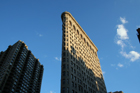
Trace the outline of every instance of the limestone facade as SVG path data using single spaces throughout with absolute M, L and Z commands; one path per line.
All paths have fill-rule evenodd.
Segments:
M 97 54 L 98 49 L 97 48 L 85 32 L 74 18 L 69 12 L 63 12 L 61 16 L 62 22 L 63 23 L 62 26 L 63 35 L 62 40 L 62 53 L 61 78 L 61 93 L 107 93 L 106 88 L 104 81 L 102 72 Z

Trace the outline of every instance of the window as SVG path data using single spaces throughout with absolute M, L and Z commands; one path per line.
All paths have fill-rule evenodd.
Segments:
M 81 37 L 82 39 L 82 34 Z
M 69 84 L 69 79 L 67 79 L 67 84 Z
M 63 79 L 63 84 L 65 84 L 65 79 Z
M 77 84 L 75 82 L 75 88 L 77 88 Z
M 87 41 L 87 46 L 89 46 L 88 42 Z
M 73 73 L 73 68 L 71 66 L 71 70 Z
M 75 63 L 74 66 L 75 68 Z
M 71 60 L 71 65 L 73 65 L 73 62 Z
M 79 82 L 79 77 L 78 79 L 78 84 Z
M 86 42 L 85 38 L 84 37 L 84 42 Z
M 84 90 L 84 93 L 86 93 L 86 90 Z
M 67 88 L 67 93 L 69 93 L 69 88 Z
M 72 82 L 72 87 L 74 87 L 74 82 Z
M 74 76 L 74 80 L 76 81 L 76 76 Z
M 70 26 L 72 26 L 71 20 L 70 22 L 69 20 Z
M 79 36 L 79 31 L 77 29 L 77 33 Z
M 79 84 L 79 91 L 81 91 L 81 88 Z
M 63 56 L 65 56 L 65 52 L 64 51 Z
M 63 87 L 62 92 L 63 93 L 65 93 L 65 87 Z
M 67 69 L 69 69 L 69 65 L 67 63 Z
M 65 58 L 63 58 L 63 62 L 65 62 Z
M 63 76 L 65 76 L 65 71 L 63 71 Z
M 72 93 L 74 93 L 74 90 L 72 90 Z
M 69 76 L 69 72 L 67 70 L 67 76 Z
M 63 69 L 65 69 L 65 64 L 63 64 Z
M 82 84 L 82 81 L 80 79 L 80 84 Z
M 73 74 L 71 74 L 71 78 L 73 79 Z
M 76 75 L 76 70 L 74 68 L 74 72 Z

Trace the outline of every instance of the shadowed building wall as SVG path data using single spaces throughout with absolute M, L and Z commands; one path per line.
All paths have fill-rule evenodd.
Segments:
M 98 49 L 97 48 L 84 31 L 78 23 L 74 18 L 69 12 L 65 12 L 61 14 L 62 24 L 63 22 L 62 27 L 63 34 L 62 41 L 62 56 L 61 75 L 61 93 L 107 93 L 106 88 L 104 81 L 102 72 L 97 54 Z
M 107 92 L 110 93 L 124 93 L 121 91 L 117 91 L 115 92 Z
M 0 52 L 0 93 L 40 93 L 41 84 L 43 72 L 43 65 L 40 64 L 39 60 L 34 57 L 34 56 L 28 48 L 26 44 L 20 40 L 13 45 L 12 46 L 10 45 L 6 51 L 2 52 Z

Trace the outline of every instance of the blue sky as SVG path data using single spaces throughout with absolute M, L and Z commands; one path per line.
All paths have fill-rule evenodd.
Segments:
M 140 5 L 140 0 L 86 0 L 88 1 L 82 0 L 0 0 L 0 51 L 3 51 L 7 49 L 9 44 L 10 46 L 19 40 L 24 41 L 28 47 L 32 52 L 40 61 L 44 66 L 44 71 L 41 89 L 41 93 L 60 93 L 61 64 L 61 56 L 62 34 L 62 29 L 61 12 L 67 11 L 71 13 L 87 34 L 93 42 L 98 48 L 98 56 L 100 60 L 101 67 L 103 72 L 106 86 L 108 92 L 113 91 L 118 91 L 122 90 L 125 93 L 140 93 L 140 79 L 139 81 L 140 75 L 139 73 L 140 69 L 140 45 L 136 35 L 137 34 L 136 30 L 140 25 L 140 14 L 139 9 L 140 11 L 139 3 Z

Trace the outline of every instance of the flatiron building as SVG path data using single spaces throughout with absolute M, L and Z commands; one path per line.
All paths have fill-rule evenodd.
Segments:
M 62 55 L 61 74 L 61 93 L 107 93 L 106 87 L 104 82 L 102 70 L 101 69 L 99 60 L 97 54 L 98 49 L 85 32 L 82 28 L 74 18 L 69 12 L 63 12 L 61 16 L 62 22 L 62 32 L 63 30 L 62 37 Z
M 35 57 L 28 48 L 26 44 L 20 40 L 13 45 L 8 47 L 6 51 L 2 52 L 0 52 L 0 93 L 40 93 L 41 84 L 42 80 L 43 70 L 43 65 L 40 64 L 39 59 L 35 58 Z

